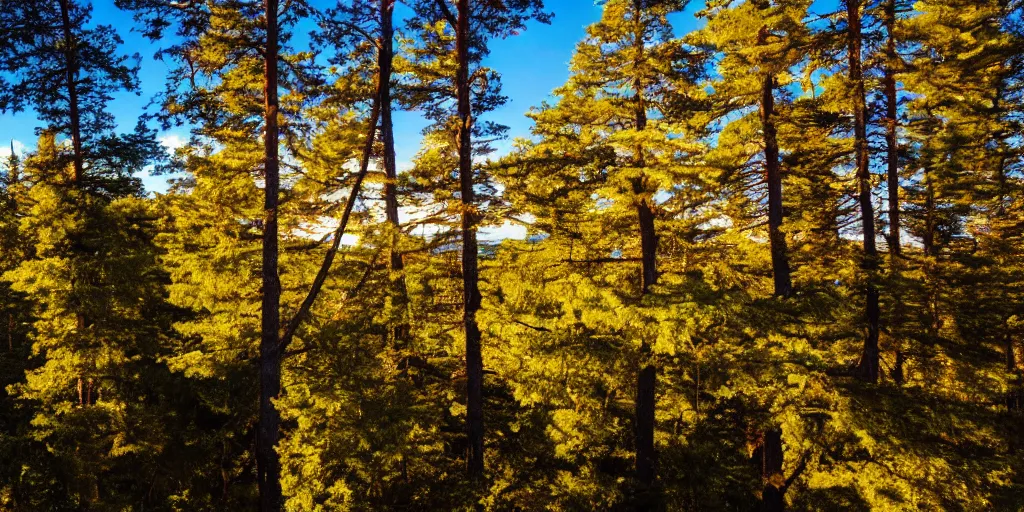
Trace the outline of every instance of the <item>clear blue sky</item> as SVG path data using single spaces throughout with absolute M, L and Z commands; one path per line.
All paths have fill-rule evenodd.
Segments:
M 529 108 L 540 104 L 555 88 L 564 83 L 568 75 L 568 64 L 576 44 L 584 35 L 586 26 L 600 19 L 601 7 L 590 0 L 549 0 L 546 7 L 556 15 L 550 25 L 531 23 L 528 29 L 516 37 L 493 42 L 486 65 L 502 73 L 503 93 L 510 99 L 506 105 L 488 116 L 491 120 L 510 126 L 510 138 L 529 135 L 530 121 L 523 115 Z M 152 58 L 157 47 L 130 30 L 133 24 L 131 17 L 115 8 L 112 0 L 94 0 L 94 23 L 114 25 L 125 42 L 122 50 L 126 53 L 138 52 L 142 57 L 141 77 L 142 94 L 119 93 L 109 107 L 122 130 L 130 130 L 154 94 L 163 88 L 167 65 Z M 418 112 L 396 114 L 396 143 L 399 162 L 409 162 L 418 150 L 421 130 L 425 124 Z M 0 116 L 0 147 L 6 148 L 12 139 L 30 148 L 34 143 L 34 131 L 38 126 L 32 111 L 19 114 Z M 678 33 L 691 31 L 699 25 L 692 14 L 703 2 L 697 1 L 684 13 L 672 20 Z M 165 189 L 164 179 L 146 177 L 146 189 L 160 191 Z M 185 130 L 160 134 L 165 137 L 185 137 Z M 329 4 L 334 0 L 313 0 L 317 4 Z M 498 149 L 506 148 L 509 143 L 502 143 Z

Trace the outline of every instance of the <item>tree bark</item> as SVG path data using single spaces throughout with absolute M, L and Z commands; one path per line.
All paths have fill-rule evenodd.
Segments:
M 898 123 L 898 97 L 896 83 L 897 64 L 899 57 L 896 50 L 895 26 L 896 22 L 896 0 L 887 0 L 883 6 L 884 22 L 886 29 L 886 59 L 883 74 L 883 84 L 886 101 L 886 136 L 888 207 L 889 227 L 888 244 L 890 259 L 890 273 L 893 280 L 899 278 L 902 252 L 899 170 Z M 905 382 L 904 367 L 905 358 L 899 343 L 898 335 L 903 316 L 903 303 L 898 283 L 893 283 L 893 299 L 894 303 L 891 322 L 891 332 L 896 346 L 895 361 L 892 374 L 893 380 L 898 386 Z
M 767 512 L 781 512 L 785 509 L 785 487 L 778 487 L 773 480 L 781 480 L 784 458 L 782 442 L 782 430 L 775 428 L 764 432 L 761 450 L 761 471 L 764 484 L 762 492 L 762 511 Z
M 62 22 L 62 29 L 64 41 L 65 71 L 65 77 L 68 101 L 73 157 L 73 185 L 81 190 L 83 186 L 84 174 L 84 160 L 81 137 L 79 101 L 77 88 L 78 66 L 78 55 L 71 21 L 69 0 L 59 0 Z M 78 298 L 74 296 L 73 303 L 80 309 L 75 312 L 76 322 L 76 332 L 77 336 L 83 336 L 88 323 L 86 316 L 81 310 L 82 304 Z M 77 256 L 81 251 L 79 234 L 71 234 L 71 249 L 73 261 L 78 260 Z M 79 402 L 82 403 L 81 380 L 79 376 Z M 71 286 L 73 297 L 76 284 L 76 280 L 72 279 Z
M 69 0 L 59 0 L 62 19 L 62 28 L 64 40 L 65 68 L 65 77 L 68 96 L 70 125 L 73 153 L 74 183 L 80 186 L 84 176 L 84 160 L 81 137 L 81 121 L 77 88 L 78 66 L 77 46 L 72 32 L 73 28 L 70 17 L 70 9 Z
M 899 198 L 900 189 L 898 167 L 899 150 L 898 145 L 898 100 L 896 83 L 897 61 L 896 43 L 894 34 L 895 24 L 895 0 L 887 0 L 884 6 L 885 25 L 887 34 L 886 47 L 886 60 L 883 79 L 884 93 L 886 100 L 886 138 L 887 160 L 888 208 L 889 222 L 889 250 L 894 266 L 901 253 L 901 224 Z
M 791 274 L 785 237 L 781 229 L 783 218 L 782 183 L 778 141 L 774 117 L 774 76 L 766 72 L 762 82 L 760 110 L 764 141 L 764 152 L 769 205 L 768 212 L 769 234 L 773 273 L 775 295 L 781 297 L 789 297 L 792 292 Z
M 391 80 L 393 57 L 393 9 L 394 3 L 390 0 L 380 0 L 381 32 L 380 50 L 378 56 L 380 75 L 381 135 L 383 146 L 383 163 L 386 180 L 384 187 L 385 210 L 386 218 L 394 233 L 389 251 L 389 267 L 393 288 L 393 300 L 397 309 L 401 310 L 402 318 L 392 329 L 393 344 L 397 347 L 404 346 L 409 330 L 407 316 L 408 293 L 404 274 L 404 260 L 398 246 L 400 227 L 400 223 L 397 194 L 397 167 L 392 115 Z
M 775 121 L 774 94 L 774 74 L 766 71 L 762 79 L 759 104 L 759 112 L 762 125 L 766 179 L 768 190 L 768 215 L 769 237 L 774 285 L 774 295 L 778 297 L 789 297 L 792 293 L 791 269 L 789 263 L 785 236 L 781 228 L 784 216 L 780 156 Z M 758 35 L 758 45 L 766 45 L 769 32 L 767 26 L 761 26 Z
M 657 373 L 652 359 L 653 355 L 650 344 L 642 339 L 640 349 L 640 367 L 638 372 L 635 405 L 635 474 L 642 495 L 638 501 L 638 509 L 649 509 L 656 508 L 656 499 L 652 492 L 656 476 L 656 456 L 654 443 Z M 652 206 L 643 198 L 636 204 L 641 242 L 642 296 L 647 295 L 651 286 L 657 284 L 657 246 L 658 240 L 655 228 L 655 217 Z M 641 106 L 637 111 L 637 128 L 643 130 L 646 124 L 646 114 Z M 643 192 L 643 176 L 634 183 L 634 191 L 639 194 Z M 643 154 L 638 152 L 638 165 L 643 166 Z M 642 106 L 642 99 L 638 93 L 638 103 Z
M 476 313 L 480 309 L 482 298 L 479 289 L 477 226 L 471 142 L 472 119 L 471 88 L 469 69 L 470 0 L 457 0 L 456 50 L 457 68 L 456 80 L 458 127 L 457 135 L 461 202 L 462 258 L 463 288 L 463 323 L 465 332 L 467 387 L 467 434 L 468 440 L 467 471 L 472 479 L 483 478 L 484 468 L 483 366 L 481 342 L 481 333 L 477 324 Z
M 635 404 L 635 475 L 638 486 L 636 509 L 641 510 L 658 509 L 660 501 L 655 489 L 656 473 L 655 431 L 657 371 L 653 359 L 651 347 L 647 340 L 641 340 Z M 647 295 L 658 280 L 657 261 L 658 239 L 655 224 L 654 206 L 646 197 L 646 178 L 641 170 L 641 175 L 632 182 L 634 194 L 639 196 L 636 205 L 641 244 L 641 297 Z M 633 6 L 636 23 L 634 41 L 636 74 L 633 81 L 634 95 L 634 124 L 638 132 L 645 131 L 648 121 L 646 100 L 644 96 L 645 86 L 641 77 L 641 67 L 645 59 L 644 50 L 644 28 L 641 22 L 644 6 L 640 0 L 634 0 Z M 644 149 L 641 145 L 634 149 L 636 166 L 641 169 L 646 167 Z
M 263 244 L 262 251 L 262 284 L 260 364 L 260 393 L 256 451 L 260 510 L 264 512 L 279 511 L 283 507 L 280 477 L 280 461 L 276 449 L 279 435 L 280 415 L 272 401 L 279 396 L 281 387 L 281 346 L 279 342 L 281 289 L 278 271 L 279 136 L 278 117 L 279 110 L 278 97 L 278 0 L 264 0 L 266 23 L 266 43 L 264 58 L 265 133 L 264 138 L 264 179 L 265 183 Z
M 867 274 L 865 319 L 868 324 L 857 375 L 864 381 L 874 383 L 878 381 L 879 373 L 879 349 L 878 345 L 880 317 L 879 295 L 874 275 L 878 265 L 871 181 L 869 165 L 869 150 L 867 136 L 867 108 L 861 58 L 862 38 L 860 0 L 847 0 L 849 78 L 853 87 L 854 133 L 855 156 L 859 189 L 859 200 L 863 230 L 863 255 L 862 266 Z

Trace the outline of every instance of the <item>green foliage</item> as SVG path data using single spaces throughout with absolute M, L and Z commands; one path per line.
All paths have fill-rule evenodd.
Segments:
M 951 0 L 881 1 L 862 6 L 871 191 L 876 202 L 888 191 L 885 129 L 895 122 L 902 245 L 873 269 L 863 265 L 846 10 L 821 14 L 808 1 L 706 1 L 696 14 L 707 26 L 686 35 L 671 26 L 688 8 L 681 0 L 608 0 L 575 49 L 566 83 L 528 114 L 534 130 L 499 159 L 493 144 L 507 129 L 481 117 L 504 103 L 498 70 L 487 67 L 488 43 L 550 18 L 538 0 L 471 1 L 469 47 L 475 204 L 464 206 L 460 191 L 454 7 L 442 0 L 412 2 L 394 44 L 393 107 L 422 113 L 430 122 L 412 167 L 389 180 L 387 122 L 372 126 L 385 2 L 355 0 L 321 13 L 308 2 L 290 2 L 282 12 L 280 271 L 284 324 L 297 312 L 322 264 L 368 146 L 369 169 L 333 266 L 283 357 L 279 453 L 286 510 L 620 510 L 650 505 L 659 510 L 1013 510 L 1024 508 L 1022 446 L 1024 299 L 1024 32 L 1020 2 Z M 69 1 L 70 48 L 57 2 L 2 2 L 0 25 L 12 37 L 0 42 L 0 112 L 34 108 L 45 127 L 34 149 L 0 163 L 0 507 L 15 510 L 227 510 L 255 508 L 258 498 L 257 448 L 263 225 L 264 19 L 258 2 L 120 0 L 172 65 L 157 121 L 188 124 L 193 139 L 167 162 L 144 122 L 131 134 L 115 134 L 105 105 L 114 91 L 136 88 L 134 64 L 116 51 L 116 30 L 89 22 L 89 8 Z M 467 376 L 460 238 L 466 213 L 484 229 L 513 221 L 526 226 L 527 238 L 484 241 L 480 259 L 486 470 L 480 479 L 467 475 Z M 776 297 L 766 217 L 765 124 L 758 112 L 766 90 L 774 98 L 785 234 L 794 292 Z M 649 488 L 636 475 L 638 369 L 655 367 L 655 483 Z M 868 384 L 853 377 L 864 339 L 864 290 L 870 281 L 882 291 L 881 380 Z M 170 192 L 146 196 L 137 175 L 174 169 Z M 39 85 L 72 69 L 80 85 L 76 104 L 64 88 Z M 886 119 L 885 73 L 898 82 L 897 119 Z M 389 219 L 382 198 L 395 190 L 402 222 Z M 876 225 L 892 228 L 892 212 L 878 206 Z M 308 50 L 290 38 L 312 28 Z M 82 134 L 71 129 L 76 108 Z

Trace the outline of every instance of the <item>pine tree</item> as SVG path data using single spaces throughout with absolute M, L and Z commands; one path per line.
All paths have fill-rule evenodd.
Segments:
M 807 28 L 803 22 L 808 6 L 808 2 L 798 1 L 766 2 L 740 2 L 722 1 L 707 4 L 701 16 L 708 18 L 708 26 L 696 36 L 699 43 L 708 45 L 723 54 L 719 69 L 721 80 L 716 86 L 716 93 L 729 111 L 737 111 L 755 104 L 759 110 L 764 150 L 762 155 L 768 200 L 768 220 L 776 295 L 786 297 L 792 293 L 792 279 L 785 237 L 782 230 L 783 214 L 782 180 L 777 133 L 775 90 L 787 82 L 789 71 L 800 58 L 803 41 L 807 34 Z
M 788 106 L 776 102 L 777 91 L 785 94 L 793 79 L 791 73 L 810 49 L 809 28 L 805 22 L 809 1 L 781 1 L 709 2 L 699 15 L 708 19 L 708 25 L 694 36 L 695 41 L 722 55 L 716 69 L 719 79 L 714 82 L 715 94 L 725 114 L 744 116 L 728 124 L 717 147 L 724 150 L 720 164 L 730 169 L 739 190 L 738 200 L 760 202 L 755 194 L 767 197 L 767 223 L 775 296 L 785 298 L 793 294 L 791 258 L 783 225 L 785 218 L 781 153 L 779 143 L 780 110 Z M 760 473 L 763 481 L 762 502 L 765 510 L 782 510 L 787 486 L 784 475 L 783 437 L 778 418 L 770 418 L 765 428 L 759 429 L 754 457 L 761 455 Z M 747 139 L 755 132 L 762 150 L 760 155 L 737 151 L 724 136 L 730 132 Z M 750 109 L 757 107 L 759 126 L 755 126 Z M 761 175 L 749 172 L 751 164 L 761 167 Z M 761 183 L 766 187 L 766 193 L 758 190 Z
M 458 185 L 463 290 L 463 328 L 465 332 L 467 389 L 466 408 L 466 424 L 468 441 L 467 470 L 472 479 L 481 480 L 484 474 L 483 362 L 481 348 L 481 334 L 476 318 L 482 300 L 479 288 L 479 261 L 477 233 L 479 218 L 475 189 L 473 155 L 474 149 L 473 136 L 501 134 L 502 128 L 475 121 L 482 114 L 505 101 L 492 88 L 493 76 L 480 68 L 480 61 L 488 54 L 487 43 L 490 38 L 514 35 L 531 19 L 546 21 L 550 16 L 543 12 L 543 0 L 518 0 L 497 3 L 457 0 L 454 7 L 445 0 L 430 1 L 424 0 L 416 4 L 416 14 L 410 22 L 412 27 L 424 29 L 424 37 L 438 37 L 440 44 L 432 45 L 433 55 L 424 54 L 420 57 L 429 64 L 432 59 L 454 61 L 454 69 L 444 69 L 437 79 L 450 80 L 453 86 L 449 92 L 439 88 L 424 100 L 429 103 L 427 111 L 436 123 L 452 131 L 458 159 Z M 473 84 L 485 78 L 484 93 L 473 96 Z M 443 107 L 453 100 L 455 104 L 455 112 Z
M 622 2 L 605 3 L 602 20 L 588 28 L 587 38 L 578 46 L 569 83 L 556 91 L 559 101 L 531 114 L 537 124 L 534 132 L 541 140 L 527 151 L 521 168 L 505 180 L 511 197 L 528 202 L 521 207 L 539 219 L 537 224 L 549 233 L 580 240 L 581 253 L 593 253 L 589 245 L 603 242 L 584 232 L 593 222 L 612 222 L 626 227 L 630 215 L 635 216 L 627 239 L 639 239 L 640 279 L 634 291 L 624 293 L 623 301 L 643 303 L 658 284 L 658 234 L 655 221 L 666 210 L 659 195 L 674 196 L 684 210 L 702 197 L 704 183 L 692 163 L 700 149 L 698 123 L 690 124 L 693 108 L 703 95 L 694 85 L 702 71 L 701 56 L 687 52 L 674 35 L 666 17 L 684 9 L 684 2 Z M 635 478 L 638 486 L 637 507 L 656 507 L 655 464 L 656 359 L 653 341 L 641 335 L 634 342 L 638 351 L 628 357 L 637 360 L 634 421 Z M 554 204 L 532 204 L 543 200 L 548 190 L 554 190 Z M 596 207 L 601 213 L 597 218 L 586 212 Z M 609 247 L 612 252 L 626 249 Z
M 164 102 L 171 114 L 183 114 L 187 119 L 204 122 L 203 130 L 214 138 L 238 139 L 245 132 L 253 136 L 257 130 L 262 132 L 263 159 L 260 165 L 264 192 L 262 230 L 261 289 L 260 400 L 256 453 L 261 510 L 279 510 L 282 505 L 279 458 L 275 448 L 280 434 L 280 415 L 272 401 L 281 394 L 282 345 L 280 320 L 282 287 L 279 275 L 279 207 L 281 191 L 280 146 L 282 141 L 280 119 L 283 113 L 279 100 L 281 86 L 302 87 L 302 76 L 280 75 L 282 48 L 288 43 L 290 27 L 311 12 L 304 2 L 290 2 L 282 13 L 278 0 L 265 0 L 259 10 L 252 5 L 236 5 L 231 2 L 218 2 L 205 6 L 146 0 L 124 0 L 118 2 L 119 7 L 132 10 L 145 25 L 147 36 L 158 39 L 172 18 L 178 23 L 176 29 L 183 42 L 166 50 L 181 64 L 177 72 L 181 76 L 189 76 L 196 71 L 221 78 L 220 95 L 209 96 L 206 89 L 193 87 L 181 91 L 171 78 Z M 258 60 L 262 66 L 262 97 L 256 101 L 242 82 Z M 243 109 L 225 114 L 219 110 L 235 99 L 242 100 Z M 300 56 L 290 61 L 299 64 L 289 69 L 303 69 Z M 259 115 L 255 112 L 255 101 L 262 102 Z M 249 37 L 249 31 L 259 34 L 254 39 Z

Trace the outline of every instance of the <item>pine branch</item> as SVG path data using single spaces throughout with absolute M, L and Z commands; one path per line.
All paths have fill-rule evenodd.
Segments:
M 362 184 L 367 172 L 377 129 L 377 125 L 381 110 L 379 78 L 377 90 L 372 104 L 366 139 L 360 162 L 360 169 L 351 191 L 339 225 L 335 231 L 331 247 L 325 255 L 321 266 L 307 295 L 303 301 L 299 309 L 289 322 L 279 342 L 278 349 L 284 353 L 302 322 L 308 317 L 312 306 L 322 289 L 339 248 Z
M 451 11 L 445 0 L 435 0 L 435 2 L 441 10 L 446 22 L 452 27 L 456 27 L 458 24 L 457 19 Z

